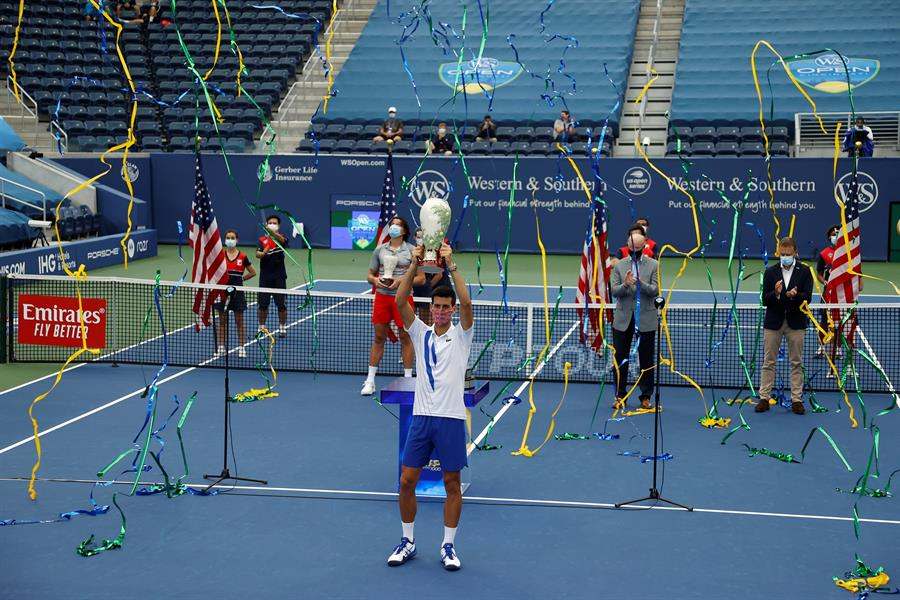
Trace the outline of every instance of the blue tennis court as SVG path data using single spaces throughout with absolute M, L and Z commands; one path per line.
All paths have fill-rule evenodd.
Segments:
M 464 569 L 455 574 L 443 572 L 437 559 L 442 528 L 440 500 L 421 499 L 416 531 L 420 557 L 398 570 L 384 564 L 400 535 L 396 496 L 398 422 L 385 406 L 358 394 L 362 376 L 292 372 L 278 373 L 278 397 L 232 406 L 233 473 L 267 479 L 270 485 L 226 488 L 216 496 L 127 496 L 133 474 L 108 474 L 122 484 L 94 488 L 97 472 L 130 446 L 146 415 L 145 385 L 157 368 L 131 365 L 87 364 L 67 371 L 57 389 L 37 407 L 44 455 L 34 503 L 27 498 L 26 483 L 35 456 L 26 407 L 52 380 L 45 379 L 0 393 L 0 489 L 5 500 L 0 519 L 50 519 L 63 512 L 90 507 L 91 489 L 100 504 L 109 504 L 114 489 L 128 522 L 124 548 L 89 558 L 76 556 L 75 547 L 90 535 L 113 539 L 121 526 L 117 512 L 47 525 L 14 525 L 0 528 L 0 554 L 9 596 L 116 596 L 137 594 L 165 577 L 181 595 L 196 595 L 223 576 L 229 581 L 226 595 L 288 596 L 304 589 L 339 597 L 379 597 L 416 592 L 437 599 L 489 593 L 498 597 L 547 597 L 566 594 L 605 598 L 847 598 L 831 581 L 855 565 L 854 554 L 892 574 L 898 568 L 896 540 L 900 530 L 900 509 L 893 497 L 862 498 L 837 491 L 851 489 L 866 467 L 872 446 L 871 430 L 850 427 L 847 408 L 837 393 L 819 393 L 816 400 L 828 410 L 799 417 L 780 406 L 760 416 L 747 404 L 742 410 L 749 426 L 721 444 L 726 429 L 704 429 L 697 422 L 713 399 L 710 389 L 702 400 L 691 387 L 663 387 L 663 449 L 673 458 L 660 462 L 663 495 L 696 508 L 690 513 L 663 507 L 615 510 L 612 504 L 644 495 L 650 483 L 652 464 L 652 414 L 611 421 L 612 388 L 590 383 L 570 384 L 554 431 L 586 434 L 589 440 L 550 441 L 532 458 L 510 455 L 521 443 L 527 412 L 528 383 L 520 376 L 507 393 L 527 400 L 520 404 L 489 403 L 505 382 L 492 380 L 490 398 L 471 416 L 475 438 L 502 409 L 486 440 L 498 450 L 472 450 L 464 510 L 457 542 Z M 198 396 L 183 429 L 189 484 L 203 485 L 203 473 L 218 473 L 222 463 L 223 383 L 221 370 L 171 367 L 161 375 L 158 409 L 161 420 L 196 391 Z M 528 446 L 540 445 L 564 390 L 560 382 L 538 382 L 532 388 L 537 411 Z M 813 436 L 802 464 L 788 464 L 763 455 L 751 456 L 744 445 L 798 455 L 814 427 L 824 427 L 853 469 L 850 473 L 822 435 Z M 167 441 L 161 459 L 172 477 L 184 473 L 173 419 L 160 435 Z M 264 384 L 259 372 L 232 371 L 232 394 Z M 882 452 L 879 477 L 868 486 L 882 488 L 898 465 L 891 452 Z M 863 395 L 870 418 L 896 401 L 889 393 Z M 883 450 L 898 433 L 895 414 L 878 418 Z M 361 293 L 359 282 L 319 282 L 320 291 Z M 541 301 L 540 288 L 515 288 L 510 300 Z M 737 424 L 740 404 L 719 403 L 719 414 Z M 346 344 L 345 352 L 366 353 L 368 337 Z M 858 500 L 860 535 L 856 542 L 851 508 Z M 686 296 L 678 302 L 706 302 L 699 292 L 675 292 Z M 162 481 L 156 465 L 140 478 L 149 483 Z M 500 292 L 491 286 L 480 297 L 498 300 Z M 124 582 L 108 583 L 110 573 L 126 574 Z

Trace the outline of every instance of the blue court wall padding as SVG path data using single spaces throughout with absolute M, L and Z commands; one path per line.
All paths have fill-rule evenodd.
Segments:
M 273 155 L 258 204 L 278 204 L 302 223 L 313 246 L 330 247 L 331 207 L 377 211 L 385 170 L 386 156 L 345 156 Z M 447 198 L 454 213 L 454 228 L 466 194 L 470 194 L 470 206 L 459 235 L 460 249 L 475 250 L 474 211 L 478 208 L 482 250 L 504 249 L 508 201 L 514 162 L 512 158 L 468 158 L 470 192 L 458 160 L 451 158 L 428 158 L 399 157 L 394 159 L 399 213 L 412 223 L 418 220 L 419 205 L 429 194 Z M 703 211 L 704 233 L 713 228 L 713 240 L 706 250 L 707 256 L 727 256 L 732 213 L 716 189 L 733 202 L 741 201 L 748 186 L 747 205 L 740 220 L 739 250 L 758 257 L 761 251 L 756 226 L 763 234 L 767 251 L 772 255 L 774 227 L 766 184 L 766 165 L 762 158 L 695 159 L 687 177 L 678 159 L 661 159 L 654 162 L 661 170 L 690 189 Z M 515 252 L 537 252 L 534 213 L 540 218 L 542 240 L 550 253 L 580 254 L 590 217 L 585 194 L 567 163 L 553 158 L 523 158 L 518 165 L 510 249 Z M 649 217 L 653 239 L 687 250 L 694 246 L 694 228 L 686 197 L 638 159 L 608 159 L 600 162 L 609 214 L 610 248 L 617 248 L 635 216 Z M 772 159 L 775 195 L 783 235 L 788 231 L 791 214 L 796 214 L 796 236 L 802 256 L 809 259 L 822 247 L 827 227 L 839 222 L 830 159 L 783 159 Z M 261 155 L 236 155 L 229 158 L 240 194 L 226 177 L 222 158 L 205 154 L 203 166 L 220 229 L 235 228 L 245 243 L 252 243 L 260 234 L 260 216 L 250 212 L 243 201 L 255 199 Z M 888 254 L 888 207 L 900 185 L 900 158 L 876 158 L 860 162 L 862 253 L 866 260 L 885 260 Z M 151 154 L 153 220 L 163 243 L 177 242 L 176 220 L 189 221 L 193 190 L 193 158 L 191 154 Z M 838 194 L 847 194 L 850 163 L 843 158 L 838 164 Z M 593 182 L 587 159 L 577 161 L 588 182 Z M 421 164 L 421 172 L 407 189 L 402 189 L 403 178 L 413 178 Z

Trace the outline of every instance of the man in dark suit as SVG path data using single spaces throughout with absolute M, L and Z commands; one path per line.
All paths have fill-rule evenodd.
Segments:
M 812 275 L 809 268 L 798 260 L 796 242 L 790 237 L 784 237 L 779 242 L 780 263 L 766 268 L 763 280 L 763 303 L 766 307 L 764 322 L 764 356 L 760 379 L 759 396 L 756 412 L 769 411 L 771 393 L 775 379 L 775 365 L 782 339 L 786 340 L 791 372 L 790 379 L 792 410 L 797 415 L 806 414 L 802 399 L 803 387 L 802 347 L 809 317 L 801 310 L 802 303 L 811 301 L 813 289 Z
M 653 301 L 659 295 L 658 262 L 643 252 L 646 242 L 643 228 L 639 224 L 629 228 L 627 242 L 630 254 L 616 263 L 610 274 L 611 292 L 616 301 L 613 318 L 612 331 L 615 361 L 618 366 L 616 382 L 616 406 L 624 409 L 626 401 L 630 351 L 636 327 L 639 333 L 638 356 L 641 373 L 638 378 L 640 404 L 642 408 L 650 408 L 650 399 L 653 388 L 655 369 L 655 343 L 658 312 Z M 635 324 L 635 312 L 639 313 Z

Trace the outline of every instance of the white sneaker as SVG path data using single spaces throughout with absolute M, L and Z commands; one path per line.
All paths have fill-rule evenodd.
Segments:
M 216 351 L 215 354 L 216 357 L 220 357 L 224 356 L 225 352 L 225 347 L 223 346 L 219 346 Z
M 246 348 L 244 346 L 240 346 L 238 350 L 238 356 L 241 358 L 246 358 L 247 354 L 246 352 Z
M 399 545 L 395 547 L 393 552 L 388 559 L 387 564 L 392 567 L 402 565 L 416 556 L 416 548 L 414 543 L 404 536 Z
M 375 381 L 367 379 L 364 384 L 361 390 L 360 394 L 364 396 L 370 396 L 374 395 L 375 391 Z
M 281 338 L 286 338 L 287 334 L 286 332 L 286 328 L 284 325 L 280 325 L 278 329 L 278 336 Z
M 264 325 L 260 325 L 259 324 L 257 333 L 264 333 L 265 329 L 265 327 Z
M 450 543 L 442 545 L 441 552 L 441 561 L 445 570 L 454 571 L 461 569 L 461 564 L 458 556 L 455 551 L 454 545 Z
M 825 350 L 824 346 L 819 346 L 815 354 L 815 358 L 824 358 L 825 354 Z

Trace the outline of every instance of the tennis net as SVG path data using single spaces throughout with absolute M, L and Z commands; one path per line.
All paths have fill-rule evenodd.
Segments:
M 366 374 L 373 331 L 371 323 L 372 297 L 370 293 L 350 294 L 326 293 L 308 289 L 270 290 L 248 287 L 238 288 L 246 305 L 240 329 L 233 317 L 229 319 L 227 343 L 217 327 L 197 328 L 193 306 L 197 293 L 223 292 L 225 287 L 129 279 L 92 277 L 82 282 L 59 276 L 10 275 L 2 280 L 6 354 L 11 362 L 62 362 L 82 345 L 77 294 L 80 290 L 88 344 L 99 352 L 84 352 L 75 360 L 112 363 L 220 368 L 226 364 L 218 346 L 227 346 L 230 368 L 255 369 L 270 363 L 276 370 Z M 562 381 L 565 362 L 571 363 L 570 380 L 577 382 L 613 381 L 612 350 L 596 352 L 582 341 L 583 315 L 578 305 L 560 304 L 557 309 L 534 303 L 475 301 L 476 333 L 470 363 L 477 377 L 507 380 L 524 379 L 531 373 L 535 359 L 546 347 L 548 358 L 536 378 L 547 381 Z M 691 305 L 671 305 L 667 310 L 668 335 L 663 335 L 662 354 L 672 362 L 663 366 L 658 375 L 663 385 L 689 386 L 691 379 L 704 388 L 747 389 L 757 386 L 762 359 L 762 309 L 755 305 Z M 867 304 L 857 306 L 842 326 L 848 349 L 834 356 L 839 370 L 846 375 L 845 388 L 865 392 L 895 392 L 900 376 L 900 327 L 900 304 Z M 804 345 L 804 361 L 808 390 L 837 391 L 839 378 L 831 377 L 827 359 L 815 355 L 821 347 L 815 328 L 809 326 Z M 257 335 L 259 297 L 268 293 L 283 293 L 288 311 L 286 336 Z M 400 344 L 388 343 L 379 373 L 401 374 Z M 777 386 L 788 389 L 789 365 L 783 350 L 777 362 Z M 269 308 L 267 327 L 276 332 L 277 312 L 273 301 Z M 847 317 L 849 307 L 830 309 L 836 323 Z M 824 306 L 811 305 L 812 312 L 824 321 Z M 611 344 L 610 325 L 606 323 L 606 338 Z M 214 322 L 222 319 L 213 310 Z M 823 349 L 831 355 L 831 344 Z

